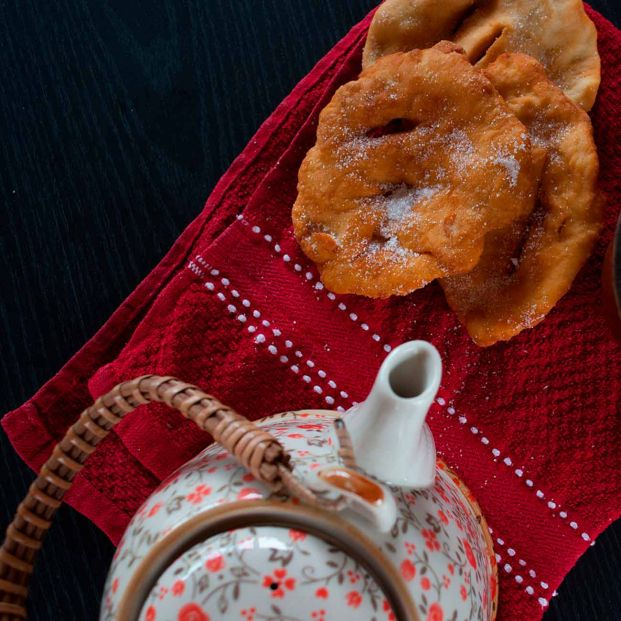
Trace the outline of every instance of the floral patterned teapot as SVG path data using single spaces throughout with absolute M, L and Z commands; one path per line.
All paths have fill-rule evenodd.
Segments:
M 465 486 L 436 456 L 433 438 L 424 420 L 439 386 L 442 365 L 437 350 L 425 341 L 412 341 L 397 348 L 383 362 L 369 397 L 343 415 L 321 409 L 285 412 L 251 423 L 197 388 L 170 377 L 146 376 L 120 385 L 86 410 L 55 450 L 19 508 L 0 553 L 0 619 L 25 619 L 26 586 L 37 548 L 62 497 L 82 463 L 117 421 L 144 402 L 161 401 L 173 406 L 210 433 L 217 441 L 163 482 L 132 519 L 115 554 L 105 588 L 100 621 L 213 621 L 227 618 L 242 621 L 421 620 L 494 620 L 497 602 L 497 574 L 491 539 L 479 507 Z

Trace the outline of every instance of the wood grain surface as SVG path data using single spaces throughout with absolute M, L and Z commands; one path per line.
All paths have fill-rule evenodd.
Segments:
M 263 120 L 326 51 L 374 6 L 373 0 L 0 0 L 0 193 L 0 413 L 20 405 L 83 344 L 158 261 L 186 225 L 198 213 L 211 189 Z M 103 582 L 114 549 L 102 533 L 71 509 L 63 508 L 45 544 L 32 584 L 31 621 L 64 621 L 96 619 Z M 611 526 L 574 568 L 553 600 L 545 620 L 621 620 L 621 522 Z M 0 431 L 0 528 L 7 524 L 33 477 Z M 592 4 L 617 24 L 621 24 L 620 0 L 599 0 Z

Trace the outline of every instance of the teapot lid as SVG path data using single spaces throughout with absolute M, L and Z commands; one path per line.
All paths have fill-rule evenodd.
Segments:
M 173 619 L 181 621 L 208 621 L 225 618 L 246 621 L 278 620 L 297 621 L 305 620 L 320 621 L 349 618 L 355 612 L 356 619 L 396 619 L 388 596 L 362 562 L 340 547 L 313 533 L 286 527 L 266 525 L 240 527 L 217 534 L 191 547 L 171 563 L 158 578 L 145 600 L 138 618 L 142 621 L 156 621 Z

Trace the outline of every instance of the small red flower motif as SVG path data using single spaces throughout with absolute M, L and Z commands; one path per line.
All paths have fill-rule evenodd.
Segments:
M 205 563 L 205 566 L 207 570 L 213 573 L 219 572 L 223 569 L 225 565 L 223 556 L 220 554 L 216 554 L 209 557 Z
M 449 577 L 445 575 L 443 575 L 443 584 L 444 588 L 448 588 L 450 586 L 450 582 L 451 582 Z
M 313 611 L 311 614 L 311 618 L 317 621 L 325 621 L 325 615 L 326 613 L 324 609 L 320 609 L 322 610 Z
M 453 575 L 454 573 L 454 565 L 451 563 L 449 563 L 447 567 L 450 574 Z
M 410 581 L 414 579 L 416 575 L 416 568 L 410 559 L 405 559 L 401 564 L 400 568 L 402 576 L 406 581 Z
M 241 612 L 242 617 L 244 617 L 245 621 L 254 621 L 254 617 L 256 612 L 256 607 L 252 607 L 248 609 L 242 609 Z
M 265 575 L 263 582 L 263 587 L 271 589 L 273 598 L 283 598 L 287 590 L 294 591 L 296 582 L 294 578 L 287 577 L 287 569 L 275 569 L 272 575 Z
M 351 583 L 353 584 L 357 583 L 360 579 L 362 577 L 358 573 L 351 570 L 348 570 L 347 574 Z
M 430 578 L 424 577 L 421 580 L 421 588 L 424 590 L 429 590 L 431 586 L 431 583 L 429 579 Z
M 156 503 L 156 504 L 152 506 L 148 513 L 148 517 L 152 517 L 156 515 L 160 509 L 162 505 L 162 503 Z
M 463 601 L 465 601 L 467 598 L 467 591 L 464 585 L 463 584 L 460 588 L 460 595 Z
M 290 529 L 289 532 L 289 537 L 290 537 L 292 541 L 302 541 L 306 538 L 307 534 L 301 531 Z
M 145 620 L 146 621 L 155 621 L 156 617 L 156 611 L 154 607 L 153 606 L 149 606 L 146 611 Z
M 387 599 L 383 600 L 382 608 L 383 606 L 383 611 L 387 613 L 387 621 L 395 621 L 396 618 L 389 603 Z
M 290 433 L 292 434 L 288 434 L 287 437 L 293 439 L 301 439 L 305 437 L 303 434 L 297 433 Z
M 421 533 L 425 539 L 425 543 L 427 548 L 432 551 L 441 549 L 440 543 L 437 539 L 437 535 L 434 531 L 427 529 L 422 529 Z
M 442 606 L 438 603 L 432 603 L 429 609 L 426 621 L 443 621 L 444 616 Z
M 328 598 L 329 593 L 328 589 L 324 587 L 321 587 L 316 590 L 315 594 L 317 598 L 326 599 Z
M 207 496 L 211 493 L 212 489 L 204 484 L 201 484 L 196 487 L 193 492 L 192 492 L 186 496 L 186 499 L 193 504 L 197 504 L 201 502 L 203 498 Z
M 462 541 L 466 556 L 471 566 L 475 569 L 477 568 L 477 563 L 471 547 L 468 541 L 464 539 Z
M 227 452 L 223 452 L 216 455 L 215 460 L 217 461 L 221 461 L 227 458 L 228 454 Z
M 242 480 L 245 482 L 251 482 L 255 480 L 255 478 L 251 473 L 247 473 L 242 476 Z
M 185 589 L 185 585 L 184 581 L 180 580 L 177 580 L 173 585 L 171 591 L 174 596 L 178 596 L 182 595 Z
M 168 589 L 167 588 L 162 586 L 163 587 L 160 587 L 158 595 L 159 600 L 163 600 L 166 595 L 167 595 L 168 591 Z
M 435 489 L 435 490 L 439 495 L 445 502 L 449 502 L 449 499 L 445 491 L 442 487 L 441 485 L 437 485 Z
M 438 515 L 441 521 L 446 525 L 449 523 L 449 519 L 443 510 L 438 510 Z
M 177 621 L 210 621 L 210 617 L 208 615 L 198 604 L 194 603 L 190 603 L 183 606 L 179 611 Z
M 248 488 L 243 488 L 238 492 L 237 497 L 238 500 L 244 500 L 259 499 L 263 497 L 259 489 L 254 488 L 250 488 L 246 487 Z
M 304 457 L 308 455 L 309 455 L 309 451 L 307 450 L 301 450 L 297 453 L 299 457 Z
M 116 593 L 118 589 L 119 583 L 119 579 L 117 578 L 115 578 L 112 584 L 112 593 Z
M 319 431 L 323 430 L 324 426 L 323 424 L 303 423 L 305 424 L 300 424 L 298 425 L 300 429 L 315 430 Z
M 359 607 L 362 601 L 362 597 L 358 591 L 352 591 L 347 594 L 346 599 L 348 606 L 355 608 Z
M 412 555 L 415 552 L 416 548 L 415 544 L 410 542 L 405 542 L 405 548 L 408 555 Z

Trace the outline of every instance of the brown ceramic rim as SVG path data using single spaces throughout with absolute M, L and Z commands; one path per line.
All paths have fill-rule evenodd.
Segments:
M 300 529 L 338 547 L 363 565 L 376 581 L 390 602 L 396 617 L 400 621 L 420 621 L 407 587 L 396 570 L 371 540 L 364 535 L 353 525 L 336 515 L 307 506 L 295 505 L 290 502 L 262 500 L 258 501 L 239 501 L 216 507 L 194 517 L 175 528 L 153 546 L 135 570 L 127 585 L 116 615 L 117 621 L 136 621 L 147 598 L 160 576 L 175 559 L 197 544 L 226 531 L 246 526 L 273 526 Z

